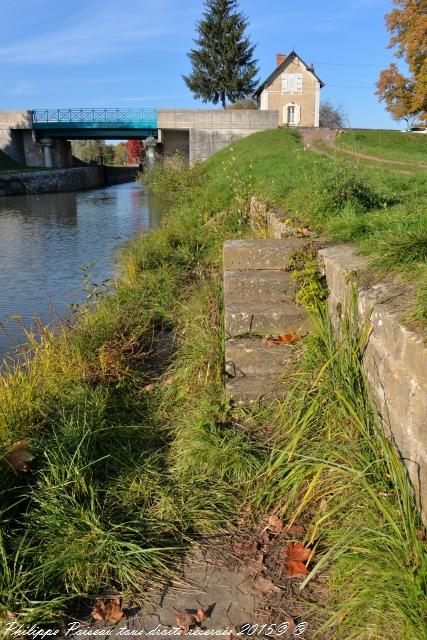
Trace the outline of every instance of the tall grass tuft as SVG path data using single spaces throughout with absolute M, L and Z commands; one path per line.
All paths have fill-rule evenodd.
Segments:
M 328 605 L 318 637 L 327 632 L 336 639 L 395 638 L 427 638 L 427 551 L 421 535 L 423 528 L 404 466 L 392 445 L 384 436 L 363 375 L 361 358 L 368 331 L 359 332 L 355 302 L 353 309 L 345 318 L 337 335 L 326 313 L 320 308 L 315 316 L 317 331 L 306 341 L 303 365 L 295 380 L 294 388 L 273 418 L 278 422 L 275 447 L 261 474 L 255 500 L 258 507 L 277 510 L 289 521 L 302 520 L 307 523 L 307 543 L 314 545 L 318 561 L 302 586 L 315 577 L 318 572 L 327 572 L 330 577 L 330 592 Z

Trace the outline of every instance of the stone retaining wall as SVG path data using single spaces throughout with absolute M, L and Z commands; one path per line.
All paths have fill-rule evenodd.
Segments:
M 14 172 L 6 174 L 0 174 L 0 196 L 48 193 L 55 193 L 75 191 L 90 189 L 131 181 L 135 179 L 137 169 L 130 167 L 113 167 L 89 166 L 68 169 L 20 172 Z
M 408 286 L 392 278 L 375 284 L 367 284 L 367 259 L 357 255 L 354 248 L 348 245 L 335 245 L 318 249 L 319 260 L 327 281 L 330 293 L 328 301 L 331 316 L 335 326 L 354 295 L 355 286 L 358 294 L 358 307 L 360 324 L 369 328 L 369 335 L 363 357 L 365 373 L 375 402 L 382 421 L 385 434 L 392 440 L 405 463 L 421 509 L 423 520 L 427 525 L 427 341 L 424 332 L 411 329 L 403 323 L 402 318 L 406 310 L 405 303 Z M 263 217 L 271 238 L 284 238 L 296 232 L 279 220 L 287 214 L 269 209 L 265 203 L 253 198 L 251 205 L 251 214 L 255 225 L 260 224 Z

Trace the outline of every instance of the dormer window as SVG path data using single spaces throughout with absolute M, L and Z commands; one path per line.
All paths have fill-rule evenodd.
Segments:
M 282 93 L 302 93 L 302 74 L 288 74 L 286 73 L 282 75 Z

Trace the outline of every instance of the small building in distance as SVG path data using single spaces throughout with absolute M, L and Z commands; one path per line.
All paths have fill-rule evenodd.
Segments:
M 319 127 L 320 89 L 325 85 L 316 74 L 313 67 L 306 64 L 296 52 L 292 51 L 289 55 L 277 54 L 276 59 L 276 68 L 259 87 L 254 95 L 258 102 L 259 110 L 279 111 L 279 125 L 284 126 Z

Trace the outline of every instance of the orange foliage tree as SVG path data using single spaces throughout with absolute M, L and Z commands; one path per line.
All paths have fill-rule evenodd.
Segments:
M 377 94 L 381 101 L 385 102 L 387 110 L 397 119 L 405 119 L 408 125 L 417 119 L 427 120 L 427 0 L 393 0 L 396 7 L 386 15 L 386 26 L 391 35 L 389 48 L 397 48 L 395 55 L 397 58 L 404 59 L 408 67 L 408 75 L 401 74 L 395 62 L 381 72 L 377 85 Z
M 142 140 L 132 139 L 127 141 L 127 148 L 128 164 L 137 164 L 141 161 L 145 154 L 144 144 L 143 144 Z

